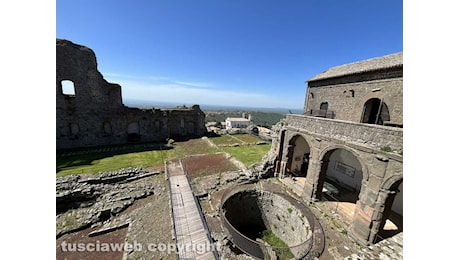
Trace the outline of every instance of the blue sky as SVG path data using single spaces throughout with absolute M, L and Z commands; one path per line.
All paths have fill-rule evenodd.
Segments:
M 234 0 L 230 1 L 203 0 L 185 1 L 97 1 L 91 0 L 67 1 L 57 0 L 56 5 L 56 37 L 66 39 L 93 49 L 96 54 L 99 70 L 107 81 L 121 84 L 123 99 L 133 99 L 172 102 L 179 104 L 203 104 L 262 107 L 303 108 L 306 89 L 305 81 L 330 67 L 402 51 L 403 47 L 403 1 L 370 1 L 366 0 L 336 1 L 321 0 L 261 1 Z

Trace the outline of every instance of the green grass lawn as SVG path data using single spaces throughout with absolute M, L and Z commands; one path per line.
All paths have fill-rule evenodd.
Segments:
M 214 137 L 210 137 L 210 139 L 214 144 L 218 146 L 221 145 L 229 145 L 236 144 L 240 144 L 244 143 L 235 138 L 234 138 L 230 135 L 221 135 L 223 136 Z
M 271 146 L 270 144 L 265 144 L 261 145 L 252 145 L 248 146 L 230 147 L 224 147 L 220 148 L 221 151 L 229 153 L 231 155 L 244 164 L 244 165 L 248 166 L 257 162 L 260 162 L 264 155 L 270 150 Z
M 233 147 L 213 148 L 206 140 L 200 139 L 193 139 L 183 142 L 177 142 L 171 147 L 161 147 L 156 145 L 145 148 L 133 148 L 127 147 L 120 150 L 107 152 L 95 151 L 84 154 L 68 156 L 57 156 L 56 161 L 56 177 L 60 177 L 75 174 L 92 174 L 100 172 L 111 171 L 131 167 L 162 167 L 164 161 L 170 160 L 176 158 L 183 158 L 190 155 L 203 154 L 214 154 L 218 152 L 227 152 L 248 166 L 254 163 L 259 162 L 270 149 L 270 145 L 256 145 Z M 214 142 L 216 139 L 225 144 L 225 141 L 234 143 L 238 141 L 230 136 L 223 136 L 210 139 Z
M 258 137 L 253 135 L 247 134 L 241 134 L 237 135 L 233 135 L 233 137 L 243 141 L 247 143 L 252 144 L 262 141 L 263 140 Z
M 84 174 L 88 173 L 91 174 L 99 172 L 108 171 L 131 167 L 149 167 L 158 166 L 163 164 L 163 158 L 166 160 L 173 157 L 174 150 L 154 150 L 150 151 L 125 153 L 123 153 L 114 155 L 113 153 L 98 153 L 61 157 L 57 157 L 57 167 L 56 176 L 59 177 L 75 174 Z
M 237 134 L 233 135 L 224 135 L 216 137 L 210 137 L 210 140 L 215 144 L 219 146 L 220 145 L 245 144 L 243 143 L 252 144 L 253 144 L 263 140 L 260 138 L 256 136 L 248 134 Z

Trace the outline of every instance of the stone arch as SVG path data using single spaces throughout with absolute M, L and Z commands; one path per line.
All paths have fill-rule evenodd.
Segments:
M 377 91 L 375 92 L 371 92 L 359 98 L 359 101 L 355 103 L 353 111 L 357 111 L 355 115 L 355 119 L 353 121 L 357 122 L 361 122 L 362 115 L 363 109 L 364 106 L 367 101 L 374 98 L 386 100 L 391 100 L 391 99 L 385 92 Z
M 355 150 L 351 148 L 344 145 L 337 144 L 333 144 L 333 145 L 328 146 L 319 152 L 319 161 L 323 161 L 326 154 L 327 153 L 333 150 L 339 149 L 343 149 L 346 150 L 354 155 L 361 165 L 363 177 L 363 181 L 368 181 L 369 175 L 366 162 L 363 159 L 359 153 Z
M 323 110 L 328 110 L 328 106 L 329 106 L 328 102 L 323 102 L 320 104 L 320 108 L 318 109 Z
M 384 180 L 383 181 L 381 186 L 381 190 L 390 190 L 393 185 L 397 182 L 400 181 L 402 181 L 403 177 L 402 173 L 397 175 L 392 175 L 387 178 Z
M 385 102 L 384 99 L 378 98 L 371 98 L 366 101 L 363 106 L 361 116 L 360 122 L 362 123 L 373 124 L 383 125 L 385 121 L 390 121 L 390 115 L 389 111 L 388 106 Z
M 309 140 L 304 136 L 300 134 L 294 134 L 289 140 L 288 144 L 287 155 L 287 173 L 299 177 L 306 177 L 308 170 L 309 166 L 309 162 L 311 158 L 312 146 Z
M 386 195 L 383 204 L 383 211 L 380 216 L 380 223 L 378 231 L 378 236 L 376 236 L 375 242 L 388 238 L 398 233 L 403 231 L 403 180 L 402 175 L 393 175 L 385 180 L 382 186 L 381 191 Z
M 319 158 L 321 165 L 317 183 L 316 196 L 317 200 L 323 197 L 327 200 L 335 200 L 342 202 L 352 203 L 356 204 L 359 198 L 364 182 L 368 177 L 367 168 L 359 153 L 352 149 L 343 145 L 330 145 L 321 151 Z

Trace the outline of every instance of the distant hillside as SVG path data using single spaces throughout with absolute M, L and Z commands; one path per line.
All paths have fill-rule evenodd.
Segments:
M 209 111 L 205 110 L 206 118 L 206 122 L 223 122 L 228 117 L 242 117 L 242 113 L 251 114 L 255 125 L 270 128 L 278 122 L 285 117 L 285 114 L 272 112 L 248 111 Z
M 254 124 L 260 126 L 270 128 L 282 119 L 289 113 L 300 114 L 304 111 L 301 109 L 275 108 L 261 108 L 239 107 L 226 106 L 214 105 L 200 104 L 200 107 L 206 115 L 206 122 L 223 122 L 228 117 L 241 117 L 243 112 L 252 115 Z M 122 102 L 127 106 L 133 107 L 148 108 L 154 107 L 159 108 L 172 108 L 181 105 L 191 106 L 193 104 L 186 104 L 166 102 L 135 100 L 131 99 L 127 99 Z
M 213 111 L 226 111 L 231 112 L 229 111 L 241 113 L 241 111 L 254 111 L 271 113 L 288 114 L 286 113 L 303 114 L 303 108 L 275 108 L 253 107 L 230 106 L 203 104 L 199 104 L 202 110 Z M 160 108 L 173 108 L 177 106 L 181 106 L 184 105 L 191 106 L 195 104 L 178 103 L 157 101 L 150 101 L 131 99 L 123 99 L 123 104 L 130 107 L 149 108 L 153 107 Z

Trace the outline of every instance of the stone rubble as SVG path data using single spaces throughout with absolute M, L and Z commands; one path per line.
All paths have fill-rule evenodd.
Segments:
M 150 172 L 141 168 L 128 168 L 111 172 L 106 172 L 90 175 L 76 175 L 61 177 L 56 180 L 56 236 L 59 237 L 64 234 L 84 229 L 96 223 L 105 221 L 118 214 L 131 205 L 138 199 L 154 194 L 154 188 L 152 184 L 147 184 L 140 182 L 132 182 L 135 180 L 154 175 L 160 172 Z

